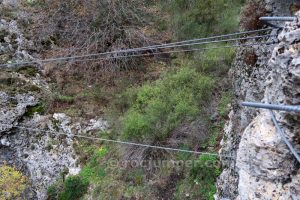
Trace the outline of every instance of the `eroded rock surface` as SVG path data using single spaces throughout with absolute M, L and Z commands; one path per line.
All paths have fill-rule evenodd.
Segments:
M 14 165 L 26 175 L 27 175 L 31 183 L 31 187 L 26 190 L 25 199 L 47 199 L 47 187 L 63 175 L 60 174 L 64 171 L 68 171 L 70 175 L 75 175 L 79 173 L 80 169 L 78 158 L 73 148 L 73 144 L 76 140 L 71 134 L 82 134 L 87 135 L 92 131 L 105 131 L 108 127 L 107 122 L 101 118 L 92 119 L 88 121 L 80 120 L 72 123 L 72 119 L 63 113 L 56 113 L 52 115 L 43 116 L 36 113 L 33 117 L 23 117 L 26 111 L 26 107 L 35 105 L 37 101 L 34 97 L 28 94 L 11 96 L 1 91 L 0 98 L 1 107 L 0 110 L 1 115 L 0 120 L 1 135 L 0 136 L 0 162 L 6 162 L 9 164 Z M 16 100 L 15 104 L 11 104 L 11 99 Z
M 239 194 L 238 199 L 270 199 L 274 198 L 279 199 L 295 199 L 300 197 L 300 173 L 299 166 L 290 151 L 277 132 L 276 128 L 271 120 L 271 116 L 269 111 L 261 111 L 245 130 L 241 139 L 237 155 L 237 164 L 239 179 Z M 297 20 L 292 23 L 288 23 L 278 38 L 280 43 L 274 50 L 269 63 L 272 69 L 269 75 L 263 101 L 276 104 L 299 105 L 300 101 L 299 95 L 300 93 L 300 64 L 299 60 L 300 56 L 300 12 Z M 294 113 L 280 112 L 275 112 L 277 120 L 280 122 L 285 133 L 298 152 L 300 152 L 299 144 L 300 138 L 300 116 Z
M 14 123 L 21 117 L 23 116 L 26 111 L 27 106 L 33 106 L 37 104 L 37 101 L 34 96 L 33 96 L 29 94 L 19 94 L 14 97 L 11 96 L 4 92 L 0 92 L 0 106 L 1 104 L 0 111 L 0 137 L 2 136 L 4 132 L 6 132 L 13 127 Z
M 300 174 L 299 165 L 289 150 L 287 146 L 280 137 L 271 119 L 270 111 L 250 108 L 241 108 L 238 104 L 242 101 L 248 101 L 267 102 L 275 104 L 300 105 L 300 65 L 299 61 L 300 53 L 300 13 L 298 12 L 296 21 L 286 24 L 284 29 L 279 34 L 278 39 L 280 43 L 272 50 L 272 54 L 268 53 L 271 49 L 267 50 L 266 55 L 272 55 L 266 65 L 259 62 L 259 56 L 263 55 L 258 53 L 258 59 L 252 67 L 246 65 L 239 61 L 243 53 L 237 58 L 234 70 L 238 70 L 233 75 L 235 86 L 236 102 L 233 103 L 233 109 L 229 115 L 230 119 L 225 128 L 225 135 L 223 141 L 221 152 L 226 153 L 230 152 L 234 156 L 236 156 L 236 161 L 231 161 L 223 158 L 223 163 L 225 168 L 218 181 L 218 192 L 217 199 L 225 198 L 242 200 L 257 199 L 299 199 L 300 195 Z M 280 112 L 276 111 L 275 115 L 286 135 L 297 151 L 300 152 L 300 148 L 299 144 L 300 138 L 300 116 L 294 113 Z M 253 48 L 257 51 L 256 47 Z

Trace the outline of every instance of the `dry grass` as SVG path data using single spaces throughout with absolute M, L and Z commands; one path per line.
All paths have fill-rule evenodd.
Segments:
M 243 8 L 241 15 L 240 26 L 245 30 L 252 30 L 259 29 L 263 27 L 263 23 L 259 20 L 260 17 L 266 15 L 267 11 L 266 11 L 264 2 L 259 0 L 249 0 L 248 2 Z
M 256 63 L 258 58 L 254 50 L 255 49 L 245 49 L 244 56 L 244 61 L 247 65 L 254 66 Z

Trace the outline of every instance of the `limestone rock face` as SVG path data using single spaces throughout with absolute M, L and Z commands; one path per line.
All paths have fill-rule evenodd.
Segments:
M 1 104 L 0 111 L 0 137 L 1 137 L 3 133 L 11 129 L 15 121 L 16 121 L 22 116 L 23 116 L 26 111 L 27 106 L 33 106 L 37 104 L 37 100 L 32 96 L 28 94 L 19 94 L 14 97 L 12 97 L 5 93 L 0 91 L 0 106 Z M 15 103 L 15 106 L 11 105 L 11 104 Z
M 52 115 L 41 115 L 36 113 L 32 116 L 25 115 L 29 107 L 35 106 L 41 103 L 39 97 L 50 95 L 51 93 L 50 87 L 44 77 L 37 73 L 33 75 L 27 76 L 15 70 L 0 69 L 0 77 L 1 81 L 6 80 L 6 75 L 10 79 L 18 83 L 18 87 L 10 83 L 4 84 L 3 91 L 0 91 L 0 165 L 5 162 L 12 166 L 16 166 L 16 168 L 28 177 L 28 186 L 22 195 L 22 199 L 35 200 L 43 200 L 47 199 L 47 188 L 54 182 L 61 177 L 62 171 L 68 171 L 70 176 L 78 174 L 81 168 L 78 157 L 72 145 L 77 142 L 76 138 L 71 134 L 78 134 L 88 136 L 97 131 L 103 131 L 107 129 L 108 125 L 106 121 L 99 117 L 92 119 L 73 119 L 63 113 L 56 113 Z M 24 36 L 23 31 L 18 25 L 19 20 L 12 20 L 8 18 L 1 19 L 4 15 L 0 13 L 0 63 L 24 62 L 32 60 L 32 56 L 39 57 L 36 53 L 34 43 Z M 20 1 L 7 1 L 0 1 L 0 10 L 9 7 L 17 7 Z M 33 88 L 31 92 L 24 86 L 31 86 L 28 88 Z M 22 14 L 21 10 L 18 14 Z M 14 67 L 12 65 L 7 67 Z
M 223 139 L 223 147 L 220 152 L 230 152 L 236 155 L 236 161 L 231 161 L 223 159 L 223 163 L 226 167 L 218 181 L 218 199 L 225 198 L 242 200 L 257 199 L 299 199 L 300 193 L 300 172 L 299 165 L 290 151 L 279 135 L 271 119 L 270 111 L 246 108 L 241 108 L 237 106 L 233 110 L 230 115 L 230 119 L 225 128 L 225 135 L 229 137 Z M 300 13 L 298 13 L 295 21 L 291 23 L 287 23 L 278 37 L 279 43 L 273 50 L 270 59 L 262 69 L 258 69 L 256 78 L 265 76 L 263 80 L 257 81 L 253 81 L 253 71 L 247 75 L 239 71 L 241 80 L 240 85 L 241 87 L 239 97 L 244 97 L 239 100 L 266 102 L 275 104 L 300 105 L 300 65 L 299 61 L 300 55 Z M 299 114 L 274 111 L 277 119 L 286 135 L 297 151 L 300 152 L 300 118 Z M 248 87 L 249 91 L 241 92 Z M 254 87 L 250 86 L 251 82 Z M 240 120 L 236 120 L 239 116 Z
M 10 62 L 8 54 L 13 54 L 14 56 L 14 61 L 17 61 L 32 60 L 32 56 L 30 55 L 28 51 L 30 50 L 34 50 L 35 49 L 34 44 L 33 42 L 25 38 L 25 37 L 22 33 L 22 32 L 19 28 L 16 20 L 12 20 L 10 21 L 3 19 L 0 18 L 0 40 L 4 41 L 0 43 L 0 59 L 1 63 L 8 63 Z
M 71 134 L 77 134 L 89 136 L 89 133 L 93 131 L 105 131 L 108 127 L 107 122 L 101 118 L 92 119 L 88 121 L 84 120 L 76 120 L 76 122 L 72 122 L 72 118 L 63 113 L 56 113 L 52 115 L 43 116 L 36 113 L 33 117 L 22 117 L 26 111 L 26 107 L 35 105 L 38 101 L 32 96 L 27 94 L 12 96 L 1 91 L 0 96 L 0 102 L 1 106 L 0 111 L 0 128 L 1 132 L 0 139 L 0 164 L 5 161 L 9 164 L 14 165 L 28 177 L 31 183 L 31 187 L 28 187 L 24 195 L 28 199 L 47 199 L 47 187 L 56 180 L 61 177 L 61 172 L 68 168 L 69 175 L 77 175 L 81 169 L 79 164 L 78 157 L 73 149 L 73 145 L 76 140 Z M 15 104 L 11 104 L 11 99 L 15 99 Z
M 299 199 L 300 195 L 300 172 L 299 165 L 290 151 L 279 135 L 271 119 L 270 111 L 250 108 L 243 108 L 238 105 L 242 101 L 253 101 L 277 104 L 300 105 L 300 65 L 299 61 L 300 55 L 300 13 L 298 13 L 296 21 L 286 24 L 284 29 L 280 32 L 278 38 L 279 44 L 272 48 L 267 49 L 265 58 L 260 58 L 262 54 L 258 53 L 258 58 L 255 66 L 249 66 L 239 60 L 244 55 L 243 49 L 238 52 L 233 74 L 233 78 L 235 89 L 236 99 L 233 103 L 233 108 L 229 116 L 229 120 L 224 130 L 225 134 L 222 143 L 223 146 L 220 152 L 224 154 L 230 153 L 234 156 L 236 156 L 236 160 L 230 160 L 222 159 L 225 168 L 217 183 L 218 191 L 216 198 L 220 199 L 224 198 L 241 200 L 258 199 Z M 288 139 L 293 145 L 298 152 L 300 152 L 300 116 L 294 113 L 274 111 L 276 117 Z M 257 52 L 258 47 L 254 47 L 254 51 Z M 266 58 L 270 61 L 265 62 Z
M 261 111 L 257 117 L 248 125 L 243 134 L 237 154 L 237 164 L 239 179 L 239 185 L 238 189 L 239 193 L 238 199 L 270 199 L 274 198 L 279 199 L 292 199 L 299 198 L 300 194 L 300 171 L 299 166 L 290 151 L 277 132 L 271 120 L 271 116 L 269 111 Z M 300 12 L 297 20 L 292 23 L 288 23 L 278 38 L 280 43 L 273 51 L 269 64 L 272 69 L 268 79 L 263 101 L 278 104 L 299 105 L 300 101 L 299 95 L 300 93 L 300 65 L 299 61 L 300 55 Z M 280 123 L 287 137 L 294 146 L 299 153 L 300 149 L 299 143 L 300 139 L 300 116 L 294 113 L 280 112 L 276 112 L 276 117 Z

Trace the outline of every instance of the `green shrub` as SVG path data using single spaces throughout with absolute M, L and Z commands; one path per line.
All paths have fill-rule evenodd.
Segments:
M 200 107 L 208 98 L 214 82 L 213 78 L 201 75 L 191 68 L 186 67 L 181 69 L 176 73 L 167 75 L 162 79 L 150 84 L 147 84 L 137 90 L 136 98 L 122 120 L 124 128 L 123 135 L 126 139 L 145 140 L 155 141 L 158 140 L 163 140 L 167 137 L 169 132 L 178 125 L 185 120 L 191 120 L 200 113 Z
M 216 189 L 215 184 L 216 178 L 220 175 L 221 171 L 220 166 L 219 168 L 218 160 L 216 156 L 206 155 L 201 155 L 195 163 L 195 164 L 191 170 L 190 174 L 192 179 L 193 183 L 199 185 L 199 191 L 203 199 L 212 200 L 214 199 L 213 195 L 216 193 Z
M 56 98 L 57 101 L 62 102 L 69 103 L 73 103 L 75 99 L 74 97 L 65 95 L 58 95 Z
M 83 178 L 79 176 L 70 176 L 65 180 L 64 184 L 64 188 L 62 192 L 61 194 L 60 192 L 59 199 L 62 200 L 74 200 L 78 199 L 83 196 L 86 192 L 88 188 L 89 183 L 85 180 L 81 179 Z
M 105 166 L 101 165 L 101 159 L 103 159 L 108 153 L 108 148 L 106 147 L 101 147 L 95 151 L 93 155 L 88 162 L 85 167 L 83 167 L 79 174 L 82 179 L 89 182 L 96 180 L 105 176 Z
M 231 92 L 223 92 L 221 96 L 221 97 L 218 108 L 219 113 L 221 117 L 226 117 L 226 115 L 227 115 L 229 111 L 228 104 L 231 102 L 232 96 Z
M 27 113 L 26 111 L 25 116 L 30 116 L 30 117 L 34 115 L 34 113 L 38 113 L 41 114 L 45 113 L 45 105 L 42 103 L 40 103 L 34 106 L 30 107 L 27 108 Z
M 63 184 L 62 180 L 60 181 L 58 181 L 49 186 L 47 192 L 48 197 L 47 200 L 57 200 L 59 196 L 59 195 L 63 188 Z
M 201 72 L 206 73 L 213 74 L 217 76 L 225 76 L 228 71 L 234 58 L 235 54 L 235 48 L 217 48 L 219 47 L 229 45 L 224 43 L 225 44 L 211 45 L 206 45 L 206 48 L 213 48 L 208 50 L 196 53 L 194 53 L 193 60 L 194 60 L 194 64 L 197 70 Z
M 176 186 L 176 190 L 175 197 L 176 200 L 187 199 L 187 194 L 189 194 L 189 199 L 198 199 L 213 200 L 214 198 L 213 196 L 216 192 L 215 182 L 217 177 L 221 174 L 221 170 L 219 166 L 218 160 L 216 156 L 205 155 L 201 155 L 197 159 L 193 161 L 193 165 L 187 169 L 189 171 L 187 176 L 183 179 L 178 182 Z
M 7 199 L 18 199 L 26 188 L 26 177 L 19 171 L 13 167 L 8 166 L 6 163 L 0 165 L 0 199 L 6 200 Z
M 17 70 L 17 72 L 30 76 L 34 76 L 38 73 L 38 69 L 32 66 L 28 66 L 26 67 L 22 67 Z
M 198 1 L 177 0 L 173 0 L 169 1 L 162 1 L 163 10 L 167 10 L 170 15 L 170 28 L 176 39 L 180 39 L 195 38 L 204 37 L 212 34 L 216 32 L 221 33 L 228 33 L 238 29 L 239 16 L 240 10 L 243 0 L 233 0 L 229 1 L 225 0 L 208 0 Z
M 212 200 L 214 199 L 213 195 L 216 193 L 216 189 L 215 182 L 217 178 L 221 173 L 221 169 L 218 165 L 218 160 L 216 156 L 205 155 L 201 155 L 196 165 L 192 168 L 191 172 L 191 176 L 194 178 L 194 182 L 199 184 L 201 186 L 200 191 L 201 194 L 204 199 Z

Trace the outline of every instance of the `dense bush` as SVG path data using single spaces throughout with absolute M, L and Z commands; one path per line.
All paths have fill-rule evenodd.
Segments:
M 60 200 L 76 200 L 83 196 L 86 192 L 88 188 L 88 182 L 81 177 L 79 176 L 70 176 L 65 180 L 64 185 L 64 189 L 61 194 L 60 192 L 59 199 Z
M 210 49 L 205 51 L 199 52 L 195 52 L 192 58 L 194 59 L 192 59 L 197 70 L 203 73 L 210 74 L 219 77 L 225 77 L 230 67 L 235 55 L 235 49 L 234 47 L 230 48 L 218 48 L 222 46 L 226 46 L 229 44 L 221 44 L 217 45 L 207 45 L 206 48 L 212 48 Z
M 216 193 L 216 189 L 215 182 L 217 178 L 221 173 L 221 169 L 219 166 L 218 160 L 216 156 L 205 155 L 201 155 L 200 157 L 194 160 L 191 168 L 189 168 L 188 176 L 187 176 L 177 184 L 175 196 L 175 200 L 187 199 L 187 193 L 188 195 L 188 199 L 199 199 L 212 200 L 214 199 L 213 195 Z
M 48 196 L 48 200 L 74 200 L 78 199 L 84 195 L 87 191 L 89 184 L 94 181 L 98 181 L 100 179 L 105 176 L 105 168 L 100 161 L 106 156 L 108 152 L 108 148 L 104 147 L 100 147 L 102 148 L 92 150 L 94 151 L 93 155 L 77 176 L 69 176 L 64 182 L 61 178 L 48 187 L 48 191 L 47 192 Z
M 220 175 L 221 171 L 221 170 L 218 163 L 218 158 L 215 156 L 205 155 L 201 155 L 192 169 L 190 173 L 194 183 L 199 185 L 200 187 L 200 193 L 203 199 L 212 200 L 214 199 L 213 195 L 216 193 L 216 189 L 215 184 L 216 178 Z
M 26 186 L 26 177 L 22 175 L 22 173 L 18 171 L 14 168 L 5 164 L 1 166 L 0 167 L 0 198 L 1 200 L 18 199 L 23 191 L 25 190 Z
M 63 184 L 62 180 L 59 180 L 48 187 L 47 194 L 48 195 L 47 200 L 57 200 L 59 197 L 59 195 L 63 189 Z
M 211 91 L 214 80 L 210 77 L 201 75 L 194 70 L 186 67 L 171 75 L 167 75 L 162 79 L 150 84 L 145 85 L 138 90 L 136 99 L 126 114 L 123 120 L 124 127 L 123 136 L 127 139 L 154 141 L 162 141 L 167 138 L 170 131 L 185 120 L 192 120 L 200 111 L 200 107 L 208 98 Z
M 196 38 L 203 37 L 216 32 L 221 33 L 227 33 L 232 31 L 238 29 L 238 15 L 240 11 L 242 0 L 233 0 L 229 1 L 225 0 L 206 0 L 202 1 L 186 0 L 172 0 L 170 1 L 163 1 L 162 4 L 165 9 L 168 10 L 171 15 L 171 19 L 170 28 L 176 38 L 181 39 L 192 38 Z

